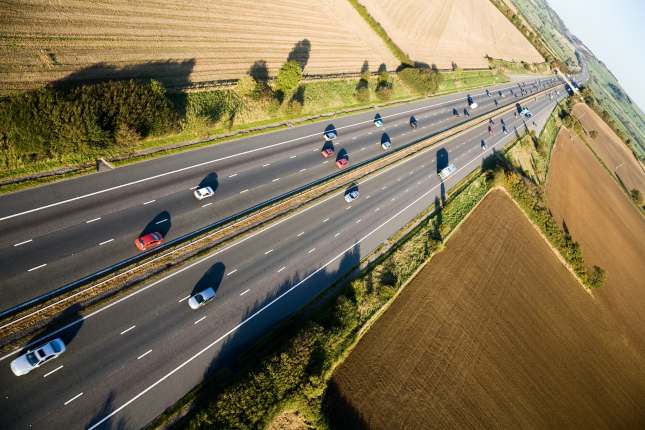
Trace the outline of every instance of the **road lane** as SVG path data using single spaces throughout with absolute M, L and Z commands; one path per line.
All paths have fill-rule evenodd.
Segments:
M 122 192 L 106 193 L 53 208 L 0 222 L 0 235 L 4 242 L 0 247 L 0 275 L 5 280 L 0 295 L 0 308 L 5 309 L 136 254 L 132 241 L 144 231 L 152 231 L 159 216 L 167 215 L 171 222 L 162 231 L 168 240 L 177 237 L 321 177 L 336 171 L 333 161 L 325 160 L 318 154 L 323 142 L 320 135 L 321 124 L 315 124 L 316 135 L 293 140 L 273 152 L 256 151 L 242 158 L 234 157 L 212 164 L 155 179 L 154 186 L 147 182 L 124 188 Z M 431 104 L 443 103 L 440 107 L 427 108 L 428 101 L 384 110 L 385 127 L 378 129 L 372 125 L 373 112 L 343 119 L 347 124 L 338 126 L 339 133 L 335 151 L 347 150 L 352 164 L 381 154 L 380 141 L 383 132 L 388 133 L 395 148 L 427 135 L 438 132 L 466 119 L 463 114 L 456 118 L 451 111 L 458 105 L 463 112 L 466 100 L 452 94 L 452 99 L 436 101 Z M 200 202 L 193 198 L 191 190 L 206 178 L 216 190 L 215 197 Z M 495 97 L 479 95 L 477 114 L 494 108 Z M 410 129 L 408 122 L 409 114 L 391 117 L 397 112 L 414 110 L 419 123 L 418 129 Z M 229 144 L 217 145 L 214 149 L 222 148 L 221 158 L 234 155 Z M 13 245 L 25 241 L 27 236 L 31 241 L 19 248 Z M 510 94 L 500 102 L 515 102 Z M 78 180 L 96 181 L 93 175 Z M 303 132 L 308 132 L 314 126 L 303 126 Z M 246 143 L 234 147 L 238 151 L 246 147 Z M 66 181 L 73 185 L 69 188 L 75 191 L 76 181 Z M 41 187 L 28 192 L 42 193 Z M 167 163 L 168 157 L 163 157 L 159 164 Z M 151 163 L 142 163 L 144 171 Z M 22 193 L 16 193 L 12 198 L 22 197 Z M 104 247 L 97 245 L 111 239 Z M 274 136 L 268 135 L 269 146 Z M 74 209 L 70 215 L 65 214 L 68 209 Z M 127 166 L 130 172 L 137 166 Z M 157 170 L 147 173 L 162 174 Z M 351 127 L 356 121 L 363 123 Z M 512 88 L 519 94 L 514 83 Z M 39 266 L 38 270 L 27 271 Z
M 448 187 L 479 165 L 482 152 L 478 142 L 489 135 L 483 126 L 456 140 L 448 141 L 359 185 L 362 196 L 349 206 L 340 195 L 332 196 L 311 208 L 236 245 L 86 320 L 80 328 L 74 328 L 67 352 L 57 360 L 21 378 L 10 375 L 7 358 L 0 362 L 1 409 L 14 411 L 0 418 L 1 428 L 24 428 L 30 423 L 37 427 L 83 426 L 96 422 L 125 405 L 114 418 L 115 423 L 123 419 L 129 428 L 139 428 L 201 380 L 205 370 L 220 365 L 220 360 L 232 355 L 247 343 L 302 306 L 419 212 L 432 203 L 439 190 L 436 172 L 437 150 L 444 147 L 459 170 L 447 182 Z M 217 299 L 198 311 L 191 311 L 184 299 L 196 289 L 206 286 L 217 286 Z M 262 306 L 304 279 L 300 286 L 239 328 L 234 335 L 213 343 Z M 530 104 L 540 127 L 554 103 L 542 97 L 536 104 Z M 512 135 L 503 135 L 497 130 L 494 137 L 512 141 Z M 335 256 L 340 256 L 323 270 L 314 272 Z M 520 121 L 507 113 L 509 127 Z M 62 369 L 44 379 L 43 375 L 61 365 Z M 78 392 L 84 395 L 66 405 Z M 376 230 L 381 224 L 390 219 L 388 223 Z

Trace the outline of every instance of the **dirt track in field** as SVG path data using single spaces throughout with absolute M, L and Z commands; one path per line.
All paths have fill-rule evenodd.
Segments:
M 606 270 L 607 277 L 605 286 L 593 293 L 598 302 L 604 306 L 607 312 L 619 320 L 628 336 L 625 340 L 632 343 L 645 358 L 645 220 L 617 184 L 602 167 L 588 148 L 576 135 L 563 128 L 558 136 L 552 154 L 546 191 L 548 206 L 559 223 L 565 223 L 574 240 L 579 242 L 586 264 L 599 266 Z
M 639 162 L 630 150 L 602 119 L 588 106 L 583 103 L 579 103 L 574 106 L 572 111 L 575 117 L 579 119 L 585 129 L 589 132 L 594 129 L 598 134 L 594 140 L 590 136 L 587 140 L 594 151 L 611 171 L 618 176 L 628 190 L 636 188 L 645 196 L 645 173 Z
M 522 213 L 503 191 L 494 191 L 486 197 L 445 246 L 402 292 L 389 308 L 363 337 L 347 359 L 336 370 L 326 397 L 326 408 L 336 428 L 410 429 L 449 428 L 638 428 L 645 420 L 645 362 L 623 339 L 621 327 L 573 277 Z
M 90 67 L 95 69 L 81 72 L 76 78 L 103 76 L 152 76 L 170 84 L 236 78 L 247 72 L 255 61 L 265 60 L 270 74 L 274 74 L 298 42 L 308 40 L 311 52 L 307 52 L 306 42 L 299 48 L 297 58 L 306 62 L 305 73 L 359 72 L 365 60 L 373 71 L 383 62 L 392 70 L 399 63 L 384 44 L 346 0 L 270 0 L 266 1 L 240 0 L 197 1 L 147 0 L 132 2 L 121 0 L 92 1 L 70 0 L 14 0 L 3 3 L 0 14 L 0 90 L 28 89 L 61 78 Z
M 371 14 L 383 27 L 396 44 L 414 60 L 436 65 L 440 68 L 448 68 L 454 60 L 461 68 L 489 67 L 484 55 L 507 60 L 526 61 L 530 63 L 545 61 L 530 43 L 496 8 L 489 0 L 403 0 L 386 2 L 379 0 L 361 0 Z

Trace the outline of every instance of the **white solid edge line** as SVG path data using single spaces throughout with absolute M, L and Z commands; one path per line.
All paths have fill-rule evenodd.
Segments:
M 83 395 L 83 392 L 82 392 L 78 394 L 65 402 L 64 405 L 66 406 L 70 403 Z
M 63 365 L 60 365 L 60 366 L 49 372 L 43 375 L 43 378 L 45 378 L 57 371 L 61 369 L 62 367 L 63 369 Z
M 441 184 L 437 184 L 392 216 L 347 248 L 335 256 L 330 260 L 297 283 L 252 314 L 179 365 L 127 401 L 87 429 L 92 430 L 98 427 L 142 396 L 160 384 L 207 351 L 230 335 L 238 330 L 282 298 L 327 267 L 329 265 L 340 258 L 347 252 L 354 248 L 383 227 L 438 188 Z M 481 157 L 477 157 L 455 171 L 455 173 L 460 171 L 470 164 L 475 161 L 479 161 Z M 504 140 L 503 137 L 498 143 Z
M 36 212 L 86 198 L 134 185 L 200 167 L 221 161 L 280 146 L 295 141 L 312 137 L 318 136 L 322 133 L 316 133 L 308 135 L 302 136 L 262 147 L 246 151 L 188 166 L 126 183 L 60 201 L 2 217 L 0 217 L 0 221 L 3 221 L 27 214 Z M 434 108 L 464 99 L 462 97 L 456 99 L 412 109 L 384 116 L 382 118 L 388 118 L 406 114 L 420 110 Z M 373 120 L 368 120 L 335 128 L 338 130 L 373 122 Z M 486 93 L 475 93 L 474 96 L 485 94 Z
M 292 218 L 308 211 L 345 192 L 341 190 L 298 212 L 245 237 L 240 240 L 209 255 L 175 272 L 123 297 L 76 320 L 52 332 L 33 340 L 29 343 L 18 348 L 0 357 L 0 362 L 14 355 L 24 348 L 29 347 L 42 341 L 47 338 L 63 331 L 110 308 L 163 282 L 195 266 L 253 238 L 258 235 L 287 221 Z M 364 180 L 359 181 L 359 185 L 369 181 L 395 168 L 391 166 Z M 444 146 L 449 142 L 453 141 L 456 137 L 449 137 L 444 141 L 432 146 L 435 149 Z M 403 164 L 408 162 L 423 154 L 423 150 L 403 160 Z M 1 329 L 11 325 L 31 315 L 31 313 L 19 319 L 15 320 L 0 327 Z M 491 148 L 497 145 L 506 138 L 513 136 L 509 134 L 502 137 L 500 141 L 492 145 Z M 477 160 L 477 157 L 464 165 L 464 167 Z M 297 237 L 303 236 L 304 231 L 297 235 Z

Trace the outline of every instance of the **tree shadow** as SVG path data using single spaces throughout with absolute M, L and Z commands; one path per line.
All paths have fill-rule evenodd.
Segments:
M 171 214 L 167 211 L 162 211 L 153 218 L 145 227 L 141 232 L 138 237 L 151 233 L 155 232 L 159 233 L 164 237 L 167 235 L 171 227 Z
M 387 72 L 387 67 L 385 63 L 381 63 L 379 66 L 377 71 L 379 74 Z
M 307 38 L 297 42 L 292 49 L 288 55 L 287 61 L 294 61 L 298 63 L 303 71 L 304 71 L 310 57 L 311 43 Z
M 248 74 L 259 84 L 265 84 L 268 82 L 269 78 L 268 66 L 265 60 L 256 60 L 252 65 L 249 70 Z
M 97 63 L 73 72 L 58 80 L 51 83 L 52 87 L 57 88 L 63 88 L 85 84 L 93 84 L 106 81 L 135 79 L 136 80 L 148 80 L 153 79 L 159 81 L 167 88 L 182 87 L 188 86 L 192 83 L 189 77 L 197 60 L 193 58 L 182 61 L 175 61 L 171 60 L 161 61 L 152 61 L 120 67 L 107 63 Z
M 190 295 L 193 296 L 209 287 L 213 289 L 216 293 L 220 286 L 225 273 L 225 265 L 221 262 L 217 262 L 209 268 L 195 285 L 192 290 Z
M 198 186 L 199 188 L 206 187 L 211 187 L 215 193 L 219 185 L 218 176 L 216 172 L 210 172 L 201 180 Z
M 296 337 L 313 325 L 322 326 L 331 331 L 338 322 L 337 318 L 317 306 L 321 303 L 329 303 L 341 294 L 349 282 L 346 276 L 357 269 L 361 259 L 359 243 L 339 257 L 337 270 L 319 269 L 301 274 L 297 273 L 274 288 L 269 293 L 250 304 L 239 319 L 239 328 L 225 340 L 203 374 L 201 389 L 197 391 L 188 413 L 176 423 L 175 428 L 186 428 L 198 413 L 200 422 L 206 410 L 208 415 L 218 408 L 233 408 L 226 411 L 227 416 L 233 410 L 239 414 L 248 414 L 249 410 L 235 403 L 218 401 L 219 396 L 238 386 L 249 387 L 254 385 L 244 383 L 260 372 L 268 372 L 266 367 L 275 358 L 291 353 L 294 360 L 298 360 L 307 373 L 322 374 L 328 359 L 320 343 L 316 341 L 307 354 L 294 354 L 290 347 Z M 278 402 L 292 393 L 282 389 L 284 385 L 272 387 L 268 402 Z M 249 428 L 260 427 L 263 417 L 252 413 L 238 422 L 246 422 Z M 210 428 L 229 428 L 230 422 L 209 421 Z M 321 299 L 313 306 L 306 306 L 316 299 Z M 263 391 L 260 396 L 267 401 Z
M 364 60 L 364 61 L 361 67 L 360 72 L 362 74 L 369 74 L 369 64 L 367 60 Z
M 115 396 L 114 391 L 110 391 L 102 406 L 100 407 L 84 427 L 86 430 L 93 427 L 92 426 L 114 411 L 114 400 Z M 99 428 L 102 430 L 124 430 L 128 429 L 127 417 L 121 416 L 116 422 L 108 421 Z
M 322 410 L 325 416 L 329 421 L 329 427 L 333 429 L 366 430 L 371 428 L 368 424 L 363 416 L 352 403 L 350 399 L 345 396 L 340 389 L 335 379 L 332 377 L 327 385 L 322 401 Z

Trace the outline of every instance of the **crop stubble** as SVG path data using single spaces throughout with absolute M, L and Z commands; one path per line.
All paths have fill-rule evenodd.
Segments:
M 416 428 L 633 428 L 645 419 L 645 378 L 643 358 L 620 341 L 620 327 L 609 315 L 605 314 L 559 261 L 535 229 L 504 192 L 492 191 L 446 245 L 402 292 L 392 305 L 362 338 L 345 362 L 338 367 L 332 379 L 327 397 L 327 407 L 335 428 L 367 427 L 377 429 Z
M 4 90 L 32 88 L 65 77 L 71 73 L 99 64 L 113 65 L 117 68 L 163 61 L 195 61 L 188 77 L 192 82 L 236 78 L 246 73 L 255 61 L 265 60 L 271 74 L 275 74 L 297 42 L 307 39 L 312 46 L 304 73 L 358 72 L 365 60 L 373 71 L 383 62 L 392 70 L 399 63 L 353 8 L 345 0 L 272 0 L 261 2 L 246 0 L 221 0 L 209 2 L 160 0 L 87 2 L 70 0 L 51 2 L 44 0 L 8 1 L 0 12 L 0 88 Z M 172 84 L 179 80 L 186 80 L 185 76 L 162 76 L 162 81 Z

